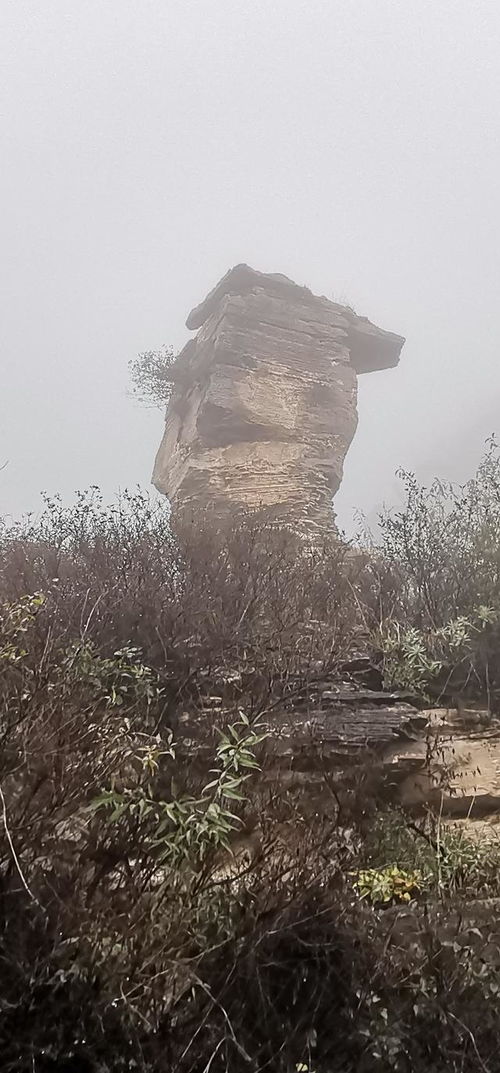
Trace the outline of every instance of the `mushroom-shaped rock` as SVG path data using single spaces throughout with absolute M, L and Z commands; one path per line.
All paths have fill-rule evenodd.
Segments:
M 332 497 L 341 483 L 344 459 L 357 425 L 357 374 L 397 366 L 404 338 L 382 330 L 349 308 L 318 296 L 282 275 L 261 273 L 242 263 L 229 271 L 188 318 L 187 327 L 199 331 L 178 356 L 172 370 L 173 388 L 166 416 L 165 433 L 154 465 L 153 484 L 169 497 L 174 511 L 198 515 L 206 508 L 214 519 L 230 519 L 242 512 L 263 511 L 266 517 L 323 529 L 333 529 Z

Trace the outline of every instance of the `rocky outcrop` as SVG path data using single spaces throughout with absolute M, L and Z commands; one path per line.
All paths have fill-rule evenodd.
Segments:
M 284 519 L 322 528 L 333 526 L 332 498 L 341 483 L 344 459 L 357 425 L 356 392 L 358 374 L 397 365 L 404 340 L 400 336 L 381 330 L 349 308 L 317 296 L 282 275 L 266 275 L 241 264 L 228 272 L 204 301 L 188 316 L 187 327 L 199 331 L 180 353 L 172 369 L 173 389 L 166 417 L 165 433 L 154 465 L 153 484 L 169 497 L 175 511 L 198 517 L 207 509 L 216 518 L 232 518 L 241 512 L 260 510 L 270 519 Z
M 417 810 L 424 806 L 432 806 L 446 818 L 470 818 L 475 820 L 500 814 L 500 721 L 485 710 L 433 709 L 426 713 L 428 722 L 425 740 L 421 739 L 393 750 L 394 759 L 398 767 L 406 765 L 408 774 L 400 784 L 398 795 L 403 806 Z

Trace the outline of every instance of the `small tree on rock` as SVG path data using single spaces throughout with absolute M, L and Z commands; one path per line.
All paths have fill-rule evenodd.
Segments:
M 175 355 L 172 347 L 165 344 L 156 350 L 149 350 L 141 353 L 129 362 L 129 366 L 132 383 L 132 394 L 142 405 L 164 408 L 168 403 L 172 389 L 172 382 L 171 369 L 175 359 Z

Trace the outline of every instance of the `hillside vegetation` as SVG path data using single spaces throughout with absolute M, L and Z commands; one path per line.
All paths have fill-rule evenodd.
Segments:
M 348 816 L 334 807 L 313 812 L 265 776 L 269 750 L 264 721 L 315 679 L 338 675 L 353 657 L 366 656 L 384 688 L 404 690 L 422 703 L 477 699 L 496 713 L 500 704 L 500 460 L 492 443 L 474 479 L 461 490 L 438 482 L 426 490 L 405 474 L 405 507 L 383 518 L 377 545 L 347 546 L 331 538 L 311 549 L 295 535 L 254 522 L 219 535 L 194 527 L 173 533 L 166 508 L 138 492 L 107 508 L 94 488 L 69 508 L 47 498 L 41 516 L 0 530 L 0 1068 L 7 1073 L 140 1071 L 192 1073 L 386 1071 L 500 1071 L 500 959 L 494 934 L 499 892 L 497 852 L 440 828 L 439 818 L 408 819 L 366 788 L 366 760 L 360 759 L 350 790 Z M 470 940 L 458 941 L 459 919 L 475 905 Z M 241 863 L 238 847 L 258 828 L 259 839 Z M 335 803 L 335 788 L 325 782 L 325 798 Z

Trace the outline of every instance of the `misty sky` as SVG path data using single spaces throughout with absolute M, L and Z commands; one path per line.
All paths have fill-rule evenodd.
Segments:
M 68 495 L 75 489 L 98 483 L 108 497 L 121 487 L 148 483 L 164 420 L 161 412 L 139 408 L 127 395 L 127 362 L 139 351 L 170 342 L 177 349 L 189 335 L 183 325 L 188 312 L 230 266 L 243 260 L 260 270 L 284 273 L 329 297 L 348 300 L 358 312 L 407 338 L 399 369 L 360 378 L 359 427 L 336 504 L 342 521 L 349 526 L 353 506 L 369 513 L 397 497 L 396 466 L 411 467 L 427 480 L 433 473 L 464 480 L 473 470 L 488 434 L 500 430 L 500 264 L 500 4 L 495 0 L 38 0 L 0 0 L 2 163 L 0 177 L 2 229 L 0 461 L 10 460 L 0 477 L 0 513 L 14 515 L 37 508 L 41 489 Z

